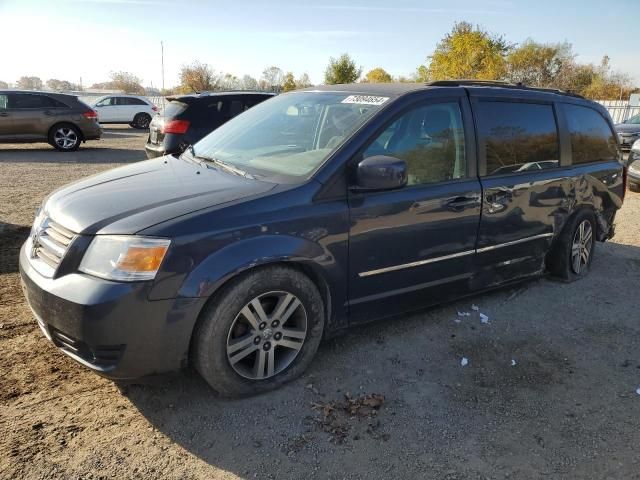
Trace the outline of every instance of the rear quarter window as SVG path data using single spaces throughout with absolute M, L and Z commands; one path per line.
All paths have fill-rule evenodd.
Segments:
M 477 107 L 478 127 L 481 145 L 486 161 L 486 176 L 539 170 L 557 167 L 559 163 L 559 146 L 557 126 L 552 105 L 532 103 L 522 103 L 499 101 L 480 101 Z
M 163 114 L 166 118 L 171 118 L 176 117 L 181 114 L 187 110 L 188 105 L 182 102 L 174 100 L 166 104 L 164 109 Z
M 618 148 L 615 136 L 607 121 L 598 111 L 588 107 L 569 104 L 562 104 L 567 121 L 571 141 L 572 153 L 572 164 L 580 164 L 601 161 L 617 160 L 618 156 Z

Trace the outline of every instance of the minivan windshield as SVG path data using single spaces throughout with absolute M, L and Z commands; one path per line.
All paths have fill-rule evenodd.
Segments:
M 310 92 L 306 91 L 281 95 L 257 105 L 228 122 L 202 139 L 187 153 L 203 159 L 230 165 L 258 177 L 292 177 L 295 181 L 312 173 L 356 130 L 388 101 L 388 97 L 350 94 L 345 92 Z

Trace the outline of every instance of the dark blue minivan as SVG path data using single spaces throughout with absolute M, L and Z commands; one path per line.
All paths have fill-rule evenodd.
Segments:
M 118 168 L 60 188 L 45 200 L 19 258 L 25 294 L 43 333 L 66 354 L 98 373 L 116 379 L 128 379 L 193 365 L 214 389 L 226 396 L 248 395 L 272 389 L 300 375 L 312 360 L 322 338 L 351 325 L 414 310 L 549 272 L 568 282 L 586 275 L 593 259 L 595 243 L 612 237 L 615 213 L 622 206 L 626 177 L 611 119 L 602 106 L 566 92 L 495 83 L 446 81 L 427 84 L 366 84 L 327 86 L 280 95 L 262 103 L 231 120 L 179 155 L 170 155 Z

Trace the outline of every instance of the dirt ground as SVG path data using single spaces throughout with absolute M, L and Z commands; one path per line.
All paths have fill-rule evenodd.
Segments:
M 0 146 L 0 478 L 164 478 L 251 479 L 256 478 L 405 479 L 414 478 L 463 479 L 541 478 L 620 479 L 640 478 L 640 325 L 637 289 L 640 281 L 640 194 L 630 193 L 618 216 L 616 237 L 608 244 L 598 244 L 592 272 L 587 278 L 571 285 L 542 279 L 394 320 L 352 329 L 347 335 L 324 343 L 306 376 L 277 391 L 254 398 L 232 401 L 219 399 L 194 372 L 166 376 L 146 385 L 118 386 L 91 373 L 55 349 L 40 333 L 21 294 L 17 264 L 18 247 L 27 235 L 35 209 L 47 193 L 65 183 L 121 164 L 144 159 L 145 134 L 125 128 L 108 128 L 102 141 L 87 144 L 76 153 L 61 154 L 46 145 Z M 480 323 L 479 312 L 489 315 L 489 324 Z M 470 312 L 470 316 L 459 318 L 457 312 Z

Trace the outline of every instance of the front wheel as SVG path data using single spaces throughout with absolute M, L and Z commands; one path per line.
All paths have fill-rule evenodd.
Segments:
M 320 342 L 324 326 L 324 304 L 315 284 L 304 274 L 295 269 L 277 266 L 261 268 L 234 281 L 211 300 L 203 312 L 194 337 L 194 364 L 196 369 L 213 388 L 224 396 L 245 396 L 264 392 L 278 387 L 298 377 L 311 362 Z
M 586 276 L 590 269 L 594 253 L 596 226 L 593 213 L 588 210 L 582 210 L 571 218 L 560 235 L 548 260 L 548 268 L 551 273 L 563 280 L 570 282 Z
M 53 127 L 49 134 L 49 143 L 59 151 L 63 151 L 65 152 L 78 150 L 81 142 L 81 135 L 78 129 L 74 126 L 70 124 L 61 124 Z

